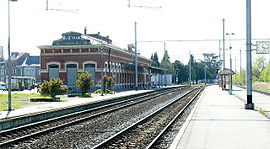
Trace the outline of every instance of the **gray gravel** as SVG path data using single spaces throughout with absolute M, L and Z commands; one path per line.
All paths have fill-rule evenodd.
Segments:
M 22 143 L 10 148 L 28 149 L 27 148 L 32 149 L 39 148 L 50 148 L 54 149 L 65 148 L 90 148 L 108 138 L 112 135 L 116 133 L 140 119 L 150 113 L 154 111 L 166 103 L 170 102 L 171 97 L 181 94 L 187 91 L 189 89 L 183 89 L 176 92 L 168 94 L 165 96 L 161 96 L 158 98 L 139 104 L 120 110 L 107 114 L 79 124 L 67 127 L 63 129 L 52 132 L 47 134 Z

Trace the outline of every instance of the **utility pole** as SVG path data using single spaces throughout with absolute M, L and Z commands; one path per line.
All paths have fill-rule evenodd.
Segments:
M 12 107 L 11 92 L 11 79 L 12 67 L 11 62 L 10 47 L 10 1 L 16 2 L 18 0 L 8 0 L 8 66 L 7 70 L 8 76 L 8 111 L 12 111 Z
M 166 72 L 166 63 L 167 59 L 166 48 L 166 42 L 164 42 L 164 70 L 165 68 L 164 73 L 164 77 L 165 75 L 164 82 L 165 82 L 164 85 L 166 86 L 167 81 Z
M 240 48 L 240 73 L 241 75 L 242 65 L 242 50 Z
M 229 95 L 232 95 L 232 62 L 231 51 L 232 47 L 230 45 L 230 74 L 229 78 L 230 76 L 229 80 L 230 78 L 229 83 L 230 81 L 229 86 Z
M 231 35 L 236 35 L 233 33 L 226 33 L 226 35 L 229 35 L 229 41 L 230 47 L 229 45 L 230 53 L 230 57 L 229 58 L 230 62 L 229 60 L 230 65 L 229 80 L 229 95 L 232 95 L 232 62 L 231 49 L 232 49 L 231 42 Z
M 137 24 L 135 21 L 135 90 L 138 90 L 138 62 L 137 47 Z
M 222 21 L 223 23 L 223 31 L 222 35 L 223 43 L 223 48 L 222 51 L 223 49 L 223 54 L 222 65 L 222 67 L 223 65 L 222 70 L 225 70 L 225 21 L 224 17 Z M 225 77 L 226 76 L 220 76 L 220 79 L 221 83 L 220 84 L 222 89 L 225 89 L 226 84 Z
M 254 104 L 252 102 L 252 60 L 251 55 L 252 50 L 251 45 L 252 47 L 251 38 L 251 0 L 246 0 L 246 62 L 246 80 L 247 88 L 246 86 L 247 94 L 247 103 L 245 105 L 245 109 L 254 109 Z
M 222 70 L 222 68 L 221 61 L 222 63 L 221 58 L 221 40 L 219 40 L 219 50 L 218 48 L 219 54 L 219 63 L 220 61 L 219 65 L 220 63 L 219 69 Z M 218 83 L 220 88 L 222 85 L 221 81 L 222 82 L 221 76 L 218 75 Z
M 221 20 L 223 21 L 223 71 L 225 68 L 225 19 Z
M 189 50 L 189 80 L 191 86 L 191 54 Z
M 236 69 L 237 65 L 236 67 L 237 63 L 236 65 L 237 61 L 236 63 L 237 59 L 236 61 L 236 54 L 235 57 L 235 73 L 238 71 Z

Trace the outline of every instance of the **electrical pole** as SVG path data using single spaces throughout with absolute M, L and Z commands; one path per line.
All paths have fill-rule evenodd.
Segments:
M 138 62 L 137 47 L 137 24 L 135 21 L 135 90 L 138 90 Z
M 251 38 L 251 0 L 246 0 L 246 62 L 246 80 L 247 88 L 246 86 L 247 94 L 247 103 L 245 105 L 245 109 L 254 109 L 254 104 L 252 102 L 252 61 L 251 54 L 252 50 L 251 45 L 252 47 Z
M 223 49 L 223 54 L 222 65 L 222 67 L 223 65 L 222 70 L 225 70 L 225 21 L 224 17 L 222 21 L 223 23 L 223 31 L 222 35 L 223 43 L 223 48 L 222 51 Z M 223 76 L 220 76 L 220 79 L 221 83 L 220 84 L 222 89 L 225 89 L 226 85 L 226 83 L 225 76 L 221 75 Z
M 10 1 L 13 1 L 14 2 L 18 0 L 8 0 L 8 66 L 7 70 L 8 76 L 8 111 L 12 111 L 12 107 L 11 94 L 11 79 L 12 67 L 11 62 L 10 47 Z
M 219 68 L 221 71 L 222 69 L 221 61 L 222 63 L 221 58 L 221 40 L 219 40 L 219 61 L 220 62 L 219 65 L 220 63 Z M 218 83 L 220 88 L 222 85 L 221 81 L 222 82 L 221 76 L 218 75 Z
M 164 81 L 165 83 L 164 84 L 166 88 L 167 79 L 166 74 L 166 63 L 167 59 L 166 48 L 166 42 L 164 42 L 164 70 L 165 68 L 164 72 L 164 76 L 165 76 Z
M 230 69 L 229 76 L 230 74 L 229 79 L 230 79 L 229 82 L 230 82 L 229 85 L 229 95 L 232 95 L 232 62 L 231 51 L 232 47 L 230 45 Z
M 221 20 L 223 21 L 223 71 L 225 68 L 225 19 Z
M 191 86 L 191 55 L 189 50 L 189 80 Z
M 237 64 L 236 59 L 236 54 L 235 57 L 235 73 L 237 72 L 236 68 L 237 70 L 236 66 L 237 68 L 236 64 L 237 66 L 236 62 Z
M 241 75 L 242 65 L 242 50 L 240 48 L 240 73 Z

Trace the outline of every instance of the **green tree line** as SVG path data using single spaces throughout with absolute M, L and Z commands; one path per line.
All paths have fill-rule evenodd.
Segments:
M 270 64 L 269 64 L 264 56 L 260 56 L 253 62 L 252 67 L 252 81 L 255 82 L 270 82 Z M 246 72 L 245 70 L 241 70 L 241 71 L 236 73 L 233 78 L 233 83 L 239 85 L 246 85 Z
M 211 81 L 215 80 L 217 75 L 215 70 L 220 67 L 220 61 L 218 60 L 218 56 L 217 56 L 213 53 L 204 53 L 203 55 L 204 59 L 202 60 L 196 60 L 193 55 L 190 55 L 189 61 L 187 65 L 181 62 L 181 60 L 176 60 L 173 62 L 170 61 L 170 57 L 168 52 L 169 51 L 165 50 L 163 57 L 160 62 L 159 60 L 157 52 L 156 52 L 151 55 L 151 59 L 152 61 L 151 66 L 156 67 L 160 67 L 166 70 L 166 74 L 171 74 L 172 76 L 173 83 L 177 84 L 184 83 L 188 82 L 189 80 L 190 68 L 191 66 L 191 80 L 194 84 L 199 82 L 199 80 L 204 80 L 205 78 L 205 72 L 206 74 L 206 79 Z

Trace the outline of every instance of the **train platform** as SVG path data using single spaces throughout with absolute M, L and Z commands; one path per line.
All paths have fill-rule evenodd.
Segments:
M 216 85 L 206 87 L 195 107 L 170 147 L 170 149 L 217 149 L 215 148 L 224 149 L 237 149 L 241 148 L 250 149 L 268 149 L 270 145 L 270 120 L 258 111 L 256 110 L 246 110 L 244 107 L 245 102 L 241 101 L 246 98 L 246 94 L 245 89 L 238 88 L 234 88 L 233 95 L 229 95 L 227 91 L 223 91 Z M 260 94 L 254 93 L 253 100 L 256 108 L 264 108 L 264 111 L 270 111 L 270 107 L 268 104 L 270 101 L 270 97 Z
M 0 120 L 10 118 L 17 117 L 29 114 L 37 113 L 41 112 L 45 112 L 51 110 L 58 109 L 66 107 L 75 106 L 77 105 L 91 103 L 104 100 L 108 100 L 114 98 L 126 96 L 131 95 L 138 94 L 151 91 L 152 90 L 140 90 L 134 91 L 136 90 L 132 90 L 128 91 L 118 92 L 114 94 L 104 94 L 104 96 L 102 96 L 99 94 L 92 94 L 90 98 L 69 97 L 64 96 L 60 98 L 62 98 L 66 100 L 62 102 L 52 102 L 40 104 L 30 105 L 28 105 L 22 108 L 17 109 L 10 111 L 0 111 Z

